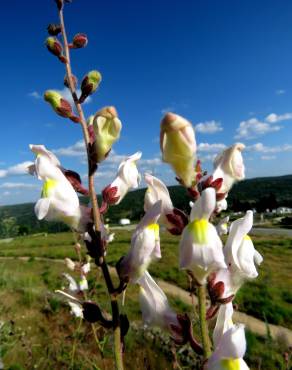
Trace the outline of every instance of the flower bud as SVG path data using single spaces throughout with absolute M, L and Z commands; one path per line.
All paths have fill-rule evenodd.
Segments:
M 75 89 L 76 89 L 78 82 L 78 80 L 76 76 L 72 74 L 71 73 L 72 79 L 72 81 Z M 64 81 L 64 85 L 68 88 L 70 88 L 68 76 L 66 75 L 65 74 Z
M 57 38 L 53 37 L 48 37 L 46 40 L 46 44 L 47 48 L 53 55 L 57 56 L 62 63 L 66 63 L 66 59 L 63 55 L 63 47 L 59 40 Z
M 163 161 L 170 164 L 178 177 L 180 182 L 189 187 L 191 186 L 194 179 L 195 173 L 194 162 L 195 158 L 196 144 L 194 131 L 191 123 L 181 116 L 171 113 L 167 113 L 161 122 L 160 143 Z
M 63 98 L 61 94 L 56 91 L 52 90 L 47 90 L 44 95 L 44 99 L 48 102 L 49 102 L 51 106 L 57 114 L 65 118 L 69 118 L 74 122 L 78 123 L 79 121 L 79 117 L 75 116 L 73 113 L 72 108 L 69 102 Z
M 74 36 L 71 46 L 70 44 L 71 48 L 76 48 L 74 49 L 82 48 L 87 46 L 88 40 L 87 35 L 83 33 L 79 33 Z
M 94 117 L 90 117 L 88 122 L 89 126 L 89 130 L 95 146 L 95 153 L 96 157 L 95 159 L 97 163 L 101 162 L 106 158 L 109 153 L 111 149 L 113 144 L 119 139 L 120 133 L 122 126 L 121 122 L 118 117 L 116 109 L 113 107 L 105 107 L 96 113 Z
M 61 34 L 61 26 L 58 24 L 49 24 L 47 28 L 48 33 L 52 36 L 57 36 L 60 32 Z
M 88 96 L 94 93 L 97 89 L 100 83 L 102 78 L 100 73 L 97 71 L 93 70 L 88 73 L 83 79 L 81 85 L 81 91 L 82 93 L 79 99 L 79 103 L 83 103 Z

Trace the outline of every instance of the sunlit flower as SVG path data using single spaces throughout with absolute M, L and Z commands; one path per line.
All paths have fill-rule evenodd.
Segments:
M 82 306 L 76 303 L 72 302 L 69 301 L 68 303 L 71 309 L 71 313 L 76 317 L 79 318 L 83 318 L 83 311 Z
M 160 246 L 159 227 L 157 221 L 161 212 L 161 201 L 157 201 L 146 213 L 136 228 L 132 236 L 130 249 L 128 253 L 120 262 L 118 268 L 119 274 L 123 279 L 128 278 L 134 284 L 144 273 L 153 259 L 156 258 L 161 258 Z
M 245 169 L 243 161 L 242 152 L 245 147 L 245 145 L 241 143 L 237 143 L 232 146 L 226 149 L 215 158 L 214 163 L 214 171 L 212 175 L 214 180 L 220 178 L 224 179 L 222 185 L 219 191 L 221 193 L 228 193 L 231 188 L 236 181 L 243 180 L 245 176 Z
M 205 367 L 208 370 L 249 370 L 249 368 L 243 359 L 246 349 L 246 342 L 244 330 L 244 325 L 240 324 L 237 324 L 226 330 L 218 342 L 214 352 L 209 359 Z
M 225 216 L 227 217 L 222 218 L 216 226 L 216 229 L 219 235 L 226 235 L 228 232 L 228 228 L 229 216 Z
M 166 330 L 171 331 L 171 325 L 179 326 L 176 313 L 170 308 L 166 295 L 156 283 L 146 270 L 144 274 L 138 281 L 139 286 L 140 284 L 140 291 L 139 295 L 140 307 L 142 312 L 142 316 L 144 324 L 150 326 L 157 326 L 161 328 Z
M 195 162 L 196 144 L 194 130 L 190 122 L 184 118 L 176 114 L 171 113 L 167 113 L 161 122 L 160 143 L 163 161 L 169 163 L 172 167 L 177 176 L 185 186 L 189 187 L 194 179 L 195 173 L 195 167 L 194 160 Z
M 31 166 L 29 170 L 36 173 L 37 177 L 43 181 L 43 185 L 41 197 L 37 202 L 35 206 L 35 213 L 38 219 L 55 220 L 62 221 L 72 228 L 77 229 L 81 227 L 81 220 L 83 212 L 79 205 L 79 199 L 74 189 L 61 170 L 59 162 L 56 157 L 43 146 L 34 145 L 30 145 L 31 150 L 37 155 L 34 166 Z
M 78 283 L 76 281 L 72 276 L 66 273 L 63 273 L 63 275 L 67 280 L 69 283 L 68 290 L 72 293 L 77 293 L 88 289 L 88 284 L 86 279 L 85 276 L 82 275 Z
M 215 349 L 218 345 L 224 333 L 228 330 L 233 327 L 233 323 L 232 318 L 234 310 L 233 311 L 233 306 L 232 301 L 228 303 L 220 306 L 217 317 L 216 322 L 216 324 L 213 333 L 213 341 Z
M 97 163 L 102 162 L 108 155 L 111 150 L 114 143 L 119 139 L 122 126 L 120 119 L 118 117 L 116 109 L 113 107 L 105 107 L 98 112 L 93 116 L 90 117 L 88 121 L 88 127 L 95 150 L 94 153 L 96 157 L 95 159 Z
M 216 202 L 216 196 L 214 188 L 208 188 L 203 191 L 200 198 L 194 203 L 190 217 L 190 222 L 184 229 L 180 243 L 180 268 L 184 269 L 188 269 L 192 271 L 198 283 L 202 284 L 206 283 L 207 276 L 213 271 L 226 267 L 222 247 L 222 243 L 214 226 L 208 221 L 215 208 Z
M 75 262 L 73 261 L 69 258 L 65 258 L 65 262 L 66 266 L 69 270 L 74 271 L 76 266 Z
M 112 204 L 118 205 L 130 189 L 134 189 L 138 188 L 141 178 L 136 165 L 136 162 L 141 158 L 142 154 L 141 152 L 137 152 L 120 163 L 116 177 L 113 182 L 104 189 L 102 193 L 104 201 L 109 204 L 114 205 Z
M 237 291 L 246 280 L 255 278 L 259 275 L 255 266 L 260 264 L 263 260 L 262 256 L 255 249 L 252 240 L 247 234 L 251 230 L 253 223 L 253 211 L 247 211 L 244 217 L 236 220 L 231 224 L 228 238 L 225 246 L 223 249 L 226 263 L 229 268 L 220 270 L 216 274 L 215 282 L 222 281 L 225 286 L 223 298 L 236 293 Z

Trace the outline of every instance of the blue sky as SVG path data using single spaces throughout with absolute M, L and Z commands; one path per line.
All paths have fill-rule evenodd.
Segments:
M 123 157 L 141 149 L 143 155 L 140 165 L 141 171 L 153 171 L 169 184 L 174 184 L 174 176 L 167 165 L 161 163 L 158 140 L 160 121 L 165 111 L 173 111 L 188 118 L 196 128 L 198 155 L 203 161 L 205 168 L 210 169 L 214 155 L 223 148 L 237 141 L 245 143 L 247 147 L 244 156 L 248 177 L 292 174 L 292 29 L 291 25 L 292 2 L 288 0 L 275 1 L 225 0 L 173 0 L 105 1 L 75 0 L 64 10 L 69 38 L 78 32 L 86 32 L 90 41 L 85 49 L 72 51 L 72 63 L 74 72 L 81 80 L 88 70 L 98 69 L 104 77 L 99 90 L 84 107 L 87 116 L 107 105 L 116 106 L 123 124 L 121 140 L 116 144 L 110 159 L 101 166 L 96 180 L 98 191 L 113 179 L 119 162 Z M 86 169 L 79 126 L 56 115 L 41 97 L 46 89 L 63 89 L 64 66 L 44 48 L 47 23 L 58 22 L 54 0 L 16 0 L 1 4 L 0 27 L 2 35 L 0 69 L 2 87 L 1 93 L 0 204 L 10 204 L 37 200 L 39 196 L 41 184 L 38 180 L 25 174 L 24 168 L 33 158 L 27 144 L 44 144 L 47 148 L 55 151 L 64 166 L 85 175 Z

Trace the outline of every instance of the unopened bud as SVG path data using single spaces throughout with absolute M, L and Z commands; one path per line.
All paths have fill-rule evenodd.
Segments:
M 71 74 L 72 78 L 72 81 L 75 89 L 76 89 L 78 82 L 77 77 L 75 75 Z M 64 81 L 64 85 L 68 88 L 70 88 L 68 76 L 66 75 L 65 74 Z
M 52 36 L 57 36 L 60 32 L 61 34 L 61 26 L 58 24 L 49 24 L 47 28 L 48 33 Z
M 63 55 L 63 49 L 62 45 L 59 40 L 55 37 L 51 37 L 53 36 L 46 38 L 46 45 L 48 50 L 54 55 L 58 57 L 61 62 L 66 63 L 66 59 Z
M 48 102 L 49 102 L 51 106 L 57 114 L 65 118 L 68 118 L 77 123 L 79 122 L 79 117 L 75 116 L 73 113 L 72 108 L 69 102 L 63 98 L 61 94 L 56 91 L 51 90 L 47 90 L 44 95 L 44 99 Z
M 63 0 L 55 0 L 56 3 L 59 11 L 60 10 L 63 8 Z
M 83 79 L 81 85 L 81 91 L 82 93 L 79 99 L 79 103 L 83 103 L 85 99 L 96 91 L 100 83 L 102 78 L 100 73 L 97 71 L 93 70 L 88 73 Z
M 88 43 L 88 39 L 86 34 L 82 33 L 79 33 L 74 36 L 71 46 L 71 48 L 76 48 L 74 49 L 82 48 L 86 47 Z
M 90 135 L 95 148 L 94 152 L 95 158 L 96 163 L 100 163 L 106 158 L 110 151 L 114 143 L 119 139 L 122 126 L 121 122 L 118 117 L 116 109 L 113 107 L 105 107 L 95 114 L 95 116 L 90 118 L 88 122 Z

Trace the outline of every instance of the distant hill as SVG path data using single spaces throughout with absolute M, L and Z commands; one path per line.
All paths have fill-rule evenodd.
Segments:
M 292 207 L 292 175 L 267 177 L 248 179 L 238 183 L 234 186 L 228 197 L 229 208 L 236 211 L 256 208 L 259 212 L 268 208 L 272 209 L 281 206 L 285 206 Z M 17 205 L 5 206 L 0 206 L 0 226 L 3 220 L 13 217 L 18 228 L 19 233 L 43 232 L 44 231 L 51 232 L 62 231 L 66 230 L 66 226 L 59 223 L 42 221 L 38 221 L 34 214 L 34 203 L 26 203 Z M 112 222 L 116 222 L 121 218 L 125 217 L 134 220 L 139 220 L 143 213 L 143 202 L 145 189 L 138 189 L 127 194 L 127 195 L 120 205 L 110 208 L 106 216 Z M 180 186 L 170 186 L 169 189 L 171 197 L 175 206 L 184 210 L 188 210 L 189 199 L 184 188 Z M 81 198 L 81 202 L 86 202 L 87 198 Z M 2 232 L 0 227 L 0 237 L 4 237 Z

